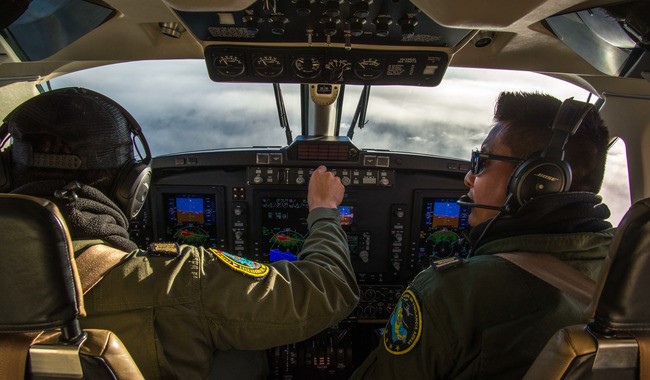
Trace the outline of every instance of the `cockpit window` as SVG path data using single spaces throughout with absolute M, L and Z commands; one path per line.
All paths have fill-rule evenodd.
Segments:
M 132 113 L 142 126 L 154 156 L 189 151 L 258 146 L 285 146 L 287 142 L 286 132 L 281 126 L 272 84 L 236 83 L 215 83 L 209 79 L 204 60 L 183 61 L 132 62 L 101 67 L 65 75 L 51 81 L 51 87 L 82 86 L 101 92 L 116 100 Z M 588 99 L 588 92 L 563 81 L 539 74 L 509 71 L 449 68 L 441 84 L 435 87 L 379 86 L 370 88 L 366 118 L 357 120 L 352 140 L 358 148 L 400 151 L 468 159 L 472 149 L 480 145 L 491 127 L 494 104 L 500 91 L 542 91 L 563 100 L 570 97 L 584 101 Z M 605 182 L 602 193 L 613 210 L 612 223 L 617 224 L 630 203 L 628 181 Z M 282 84 L 281 89 L 288 122 L 294 138 L 301 134 L 300 97 L 300 84 Z M 344 136 L 349 132 L 363 86 L 345 86 L 339 135 Z M 624 168 L 626 161 L 622 142 L 608 160 L 608 168 Z
M 11 44 L 14 51 L 21 56 L 22 61 L 36 61 L 49 57 L 96 28 L 115 14 L 114 10 L 91 2 L 72 0 L 60 0 L 50 1 L 33 0 L 26 11 L 15 21 L 5 29 L 0 31 L 5 39 Z
M 66 75 L 52 80 L 52 87 L 78 86 L 87 87 L 107 94 L 126 107 L 142 125 L 155 155 L 207 149 L 259 146 L 286 146 L 286 136 L 280 124 L 272 84 L 218 83 L 210 81 L 203 61 L 159 61 L 126 63 L 96 68 Z M 436 87 L 378 86 L 371 88 L 365 120 L 358 120 L 352 140 L 359 148 L 414 152 L 466 159 L 473 148 L 481 143 L 491 125 L 494 104 L 500 91 L 543 91 L 561 99 L 572 97 L 585 101 L 589 95 L 586 91 L 562 81 L 537 74 L 507 71 L 449 68 L 442 83 Z M 281 84 L 288 121 L 294 137 L 301 133 L 300 100 L 300 89 L 298 84 Z M 340 135 L 346 135 L 352 122 L 363 86 L 347 86 L 345 90 L 340 130 Z

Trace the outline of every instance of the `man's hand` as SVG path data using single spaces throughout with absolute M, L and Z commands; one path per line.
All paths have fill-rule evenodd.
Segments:
M 342 202 L 345 190 L 339 178 L 334 176 L 332 172 L 328 172 L 326 167 L 321 165 L 315 170 L 313 172 L 310 178 L 308 188 L 308 196 L 309 210 L 320 207 L 331 208 L 335 208 Z

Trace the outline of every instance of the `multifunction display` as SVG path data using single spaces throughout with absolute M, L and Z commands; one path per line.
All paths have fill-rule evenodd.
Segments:
M 418 249 L 417 253 L 420 259 L 421 263 L 427 266 L 429 260 L 454 256 L 466 256 L 468 249 L 468 245 L 463 235 L 468 232 L 469 228 L 468 219 L 470 209 L 456 203 L 457 198 L 424 197 L 421 202 L 420 223 L 417 244 Z
M 273 262 L 279 260 L 296 260 L 297 255 L 300 251 L 308 233 L 307 217 L 310 212 L 306 197 L 289 197 L 263 196 L 259 198 L 260 220 L 260 235 L 259 249 L 263 257 L 268 256 L 268 261 Z M 354 224 L 354 205 L 339 205 L 340 223 L 346 231 Z M 359 251 L 359 237 L 355 235 L 348 235 L 350 250 L 353 255 Z
M 162 195 L 165 213 L 164 238 L 165 241 L 174 241 L 180 244 L 185 244 L 208 247 L 217 247 L 217 229 L 219 221 L 217 217 L 217 203 L 215 194 L 189 193 L 163 193 Z

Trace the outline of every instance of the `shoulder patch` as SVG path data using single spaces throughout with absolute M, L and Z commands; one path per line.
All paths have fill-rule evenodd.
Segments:
M 269 271 L 269 267 L 263 264 L 238 256 L 212 248 L 208 250 L 213 253 L 218 259 L 233 270 L 251 277 L 258 278 L 266 276 Z
M 422 325 L 422 317 L 419 302 L 413 292 L 407 289 L 401 296 L 392 313 L 386 326 L 383 339 L 386 350 L 392 354 L 397 355 L 407 354 L 418 342 L 421 335 Z

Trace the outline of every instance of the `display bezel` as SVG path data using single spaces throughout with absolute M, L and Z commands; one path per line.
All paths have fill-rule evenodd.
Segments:
M 211 244 L 201 245 L 207 248 L 211 247 L 225 250 L 227 242 L 226 228 L 227 224 L 227 218 L 225 206 L 225 191 L 223 187 L 219 186 L 157 186 L 152 191 L 152 206 L 153 217 L 161 223 L 156 223 L 156 228 L 154 232 L 154 237 L 155 241 L 163 242 L 174 241 L 168 239 L 165 232 L 168 224 L 167 211 L 167 205 L 164 198 L 168 195 L 205 195 L 214 197 L 215 209 L 215 225 L 214 229 L 216 236 L 210 238 Z
M 452 200 L 460 198 L 462 195 L 466 194 L 466 190 L 414 190 L 414 198 L 411 222 L 411 229 L 410 240 L 415 253 L 419 252 L 420 246 L 420 239 L 419 235 L 422 227 L 422 218 L 425 205 L 428 199 L 447 199 Z M 465 206 L 460 206 L 462 211 L 464 207 L 468 215 L 471 210 Z M 464 231 L 469 232 L 470 229 L 469 224 Z
M 265 227 L 263 221 L 267 220 L 262 216 L 265 211 L 262 207 L 262 198 L 279 198 L 302 199 L 307 199 L 307 191 L 259 191 L 255 192 L 253 199 L 253 208 L 255 215 L 252 219 L 251 228 L 251 234 L 253 238 L 253 243 L 256 256 L 267 262 L 270 261 L 270 252 L 266 252 L 263 247 L 267 245 L 266 239 L 263 235 L 262 228 Z M 307 230 L 306 219 L 309 212 L 307 208 L 305 215 L 305 227 Z M 305 231 L 305 237 L 306 235 L 307 231 Z M 291 222 L 295 224 L 297 222 Z

